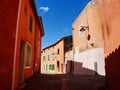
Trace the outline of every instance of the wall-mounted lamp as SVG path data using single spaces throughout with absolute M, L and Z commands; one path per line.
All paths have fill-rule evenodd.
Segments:
M 83 31 L 88 30 L 89 32 L 89 26 L 81 26 L 80 31 Z
M 81 32 L 84 32 L 86 29 L 88 31 L 87 40 L 89 41 L 91 37 L 89 33 L 89 26 L 84 26 L 82 25 L 80 29 Z

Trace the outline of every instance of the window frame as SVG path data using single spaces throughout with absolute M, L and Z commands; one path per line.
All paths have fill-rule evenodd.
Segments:
M 60 52 L 60 49 L 57 49 L 57 53 L 59 56 Z
M 31 68 L 32 56 L 32 45 L 30 43 L 26 42 L 25 47 L 25 68 Z M 27 47 L 28 45 L 31 49 L 30 55 L 29 58 L 30 56 L 29 60 L 30 59 L 29 61 L 30 65 L 26 65 L 27 59 L 27 53 L 28 55 L 27 51 Z

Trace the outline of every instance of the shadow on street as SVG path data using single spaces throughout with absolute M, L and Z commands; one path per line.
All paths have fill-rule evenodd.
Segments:
M 96 75 L 96 76 L 80 75 L 62 75 L 64 74 L 58 75 L 45 75 L 41 74 L 43 75 L 37 75 L 32 77 L 24 83 L 26 83 L 26 86 L 23 88 L 19 90 L 107 90 L 106 87 L 106 81 L 105 77 Z

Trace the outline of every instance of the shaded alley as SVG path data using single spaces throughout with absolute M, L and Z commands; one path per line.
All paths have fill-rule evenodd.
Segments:
M 25 88 L 22 89 L 18 88 L 21 90 L 107 90 L 106 87 L 106 82 L 105 77 L 101 76 L 89 76 L 85 75 L 87 76 L 83 75 L 85 76 L 81 75 L 63 75 L 65 74 L 57 75 L 46 75 L 42 74 L 44 75 L 37 75 L 33 77 L 26 81 L 26 85 Z

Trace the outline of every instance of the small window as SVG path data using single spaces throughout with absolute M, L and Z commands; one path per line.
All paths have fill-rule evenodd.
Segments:
M 49 68 L 49 70 L 52 70 L 52 65 L 50 63 Z
M 50 64 L 49 66 L 49 70 L 55 70 L 55 65 L 54 64 Z
M 46 72 L 48 69 L 48 65 L 46 65 Z
M 25 66 L 31 66 L 31 62 L 32 50 L 31 46 L 28 44 L 26 44 L 26 61 Z
M 52 57 L 54 61 L 54 53 L 52 53 Z
M 28 9 L 26 5 L 25 4 L 24 11 L 25 15 L 27 16 Z
M 52 68 L 52 70 L 55 70 L 55 65 L 53 63 Z
M 50 60 L 50 55 L 48 55 L 48 60 Z
M 43 70 L 46 70 L 46 65 L 43 65 Z
M 43 57 L 43 61 L 47 60 L 46 59 L 44 55 Z
M 33 20 L 31 15 L 30 17 L 30 21 L 29 28 L 30 32 L 32 32 L 32 26 Z
M 58 48 L 57 52 L 59 55 L 60 50 Z

